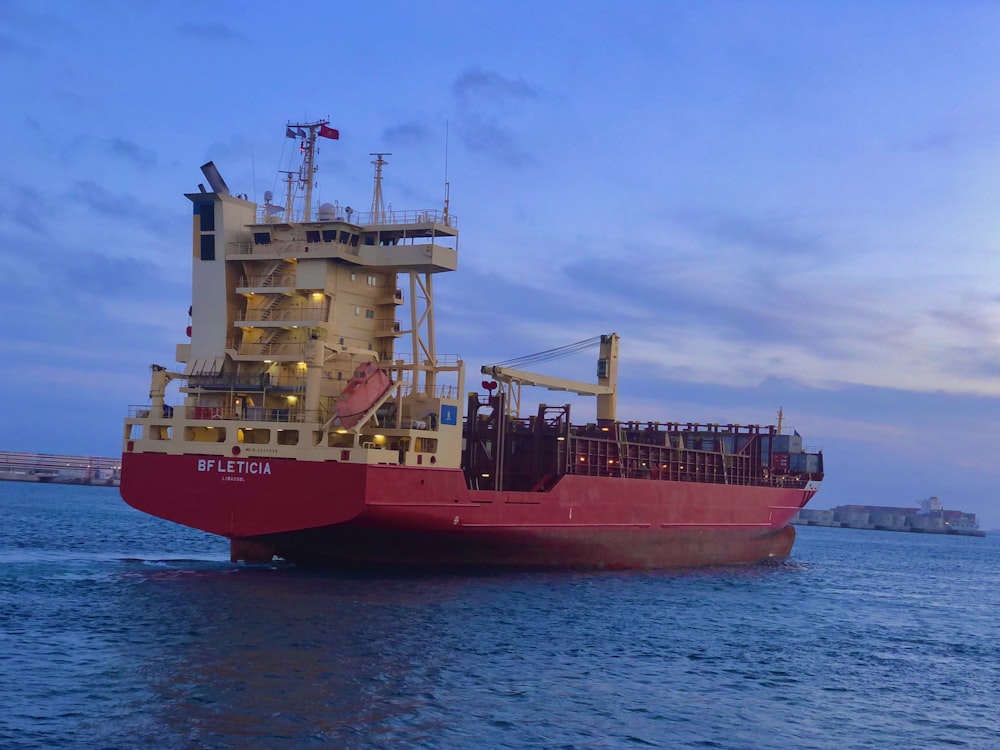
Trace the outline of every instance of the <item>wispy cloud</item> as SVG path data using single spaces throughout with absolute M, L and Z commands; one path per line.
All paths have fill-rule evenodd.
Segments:
M 152 232 L 165 232 L 172 228 L 172 220 L 163 216 L 157 208 L 136 200 L 134 195 L 126 193 L 115 193 L 93 180 L 78 180 L 73 182 L 68 191 L 66 197 L 96 214 L 121 220 L 127 220 Z
M 459 139 L 470 151 L 491 157 L 495 162 L 509 166 L 521 167 L 536 164 L 537 160 L 521 143 L 514 131 L 496 121 L 490 121 L 473 116 L 464 118 L 456 129 Z
M 0 58 L 19 58 L 32 59 L 44 53 L 38 48 L 24 43 L 7 35 L 0 35 Z
M 777 216 L 765 217 L 747 215 L 724 210 L 711 211 L 702 209 L 675 212 L 673 218 L 681 227 L 701 237 L 710 247 L 722 245 L 729 250 L 736 248 L 760 255 L 794 257 L 824 257 L 829 251 L 819 230 L 803 229 L 794 218 Z
M 521 167 L 535 164 L 537 160 L 523 144 L 511 122 L 520 106 L 538 102 L 540 95 L 536 89 L 523 80 L 506 78 L 497 73 L 474 67 L 463 71 L 452 84 L 452 92 L 460 114 L 455 130 L 458 138 L 470 151 L 489 157 L 495 162 L 509 166 Z
M 539 99 L 537 91 L 522 79 L 508 79 L 494 72 L 486 71 L 474 66 L 462 72 L 452 85 L 452 91 L 461 105 L 470 106 L 476 102 L 488 102 L 494 104 L 508 103 L 515 100 L 528 101 Z
M 248 38 L 243 34 L 229 25 L 218 23 L 201 24 L 193 23 L 185 23 L 175 28 L 180 37 L 210 41 L 237 42 L 249 42 Z
M 925 153 L 929 152 L 952 153 L 963 136 L 955 129 L 941 129 L 926 133 L 904 142 L 899 146 L 898 150 L 911 153 Z
M 434 134 L 430 127 L 423 123 L 414 120 L 410 120 L 391 127 L 383 131 L 382 138 L 385 142 L 390 144 L 410 147 L 429 143 L 434 141 Z
M 43 236 L 48 233 L 47 217 L 51 214 L 53 203 L 53 198 L 31 185 L 20 183 L 4 183 L 0 180 L 0 190 L 3 197 L 0 201 L 0 219 L 4 219 L 16 226 L 27 231 L 32 234 Z
M 130 163 L 137 167 L 148 170 L 157 164 L 157 156 L 156 152 L 137 143 L 119 136 L 101 137 L 87 135 L 78 137 L 69 144 L 69 149 L 63 149 L 68 161 L 83 153 L 95 154 L 99 157 L 108 156 L 117 160 Z

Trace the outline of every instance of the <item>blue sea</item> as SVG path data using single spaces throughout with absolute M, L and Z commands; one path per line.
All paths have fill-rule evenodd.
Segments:
M 39 748 L 720 748 L 725 749 L 1000 748 L 1000 540 L 801 527 L 792 558 L 778 564 L 681 572 L 394 575 L 317 573 L 281 564 L 241 568 L 228 563 L 228 542 L 140 514 L 124 504 L 115 489 L 0 483 L 0 749 Z

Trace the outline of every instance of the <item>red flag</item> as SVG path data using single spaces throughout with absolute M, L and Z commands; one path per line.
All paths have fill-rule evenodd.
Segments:
M 339 130 L 329 127 L 325 125 L 320 125 L 318 133 L 319 136 L 331 139 L 339 139 Z

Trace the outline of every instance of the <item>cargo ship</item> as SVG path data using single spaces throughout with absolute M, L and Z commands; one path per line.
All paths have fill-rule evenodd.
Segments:
M 287 123 L 285 130 L 302 162 L 284 173 L 282 201 L 265 191 L 263 205 L 231 192 L 212 161 L 201 167 L 207 183 L 186 196 L 192 207 L 192 299 L 186 340 L 176 346 L 176 366 L 152 365 L 149 403 L 130 406 L 124 423 L 121 493 L 127 503 L 144 512 L 229 539 L 232 561 L 253 563 L 281 558 L 299 565 L 647 569 L 757 562 L 790 554 L 795 535 L 789 520 L 818 492 L 823 476 L 823 451 L 805 449 L 798 433 L 785 435 L 781 425 L 759 425 L 621 420 L 616 415 L 619 337 L 611 332 L 524 358 L 481 366 L 481 387 L 466 390 L 464 360 L 437 352 L 433 279 L 458 267 L 459 221 L 449 210 L 447 179 L 440 209 L 387 210 L 381 190 L 387 153 L 373 153 L 374 187 L 369 211 L 313 200 L 318 143 L 340 139 L 327 120 Z M 576 393 L 596 400 L 595 419 L 574 423 L 568 405 L 545 404 L 521 413 L 523 388 Z M 596 378 L 576 381 L 524 369 L 557 355 L 596 350 Z

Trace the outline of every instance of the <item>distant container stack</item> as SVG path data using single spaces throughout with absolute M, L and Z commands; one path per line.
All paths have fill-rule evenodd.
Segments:
M 117 458 L 86 456 L 78 456 L 0 451 L 0 480 L 11 481 L 54 483 L 59 484 L 78 484 L 116 487 L 120 485 L 121 459 Z
M 865 505 L 842 505 L 829 510 L 801 509 L 792 520 L 792 524 L 892 531 L 947 534 L 985 537 L 985 532 L 981 531 L 975 514 L 954 510 L 945 510 L 937 497 L 931 497 L 921 501 L 919 508 L 893 507 Z

